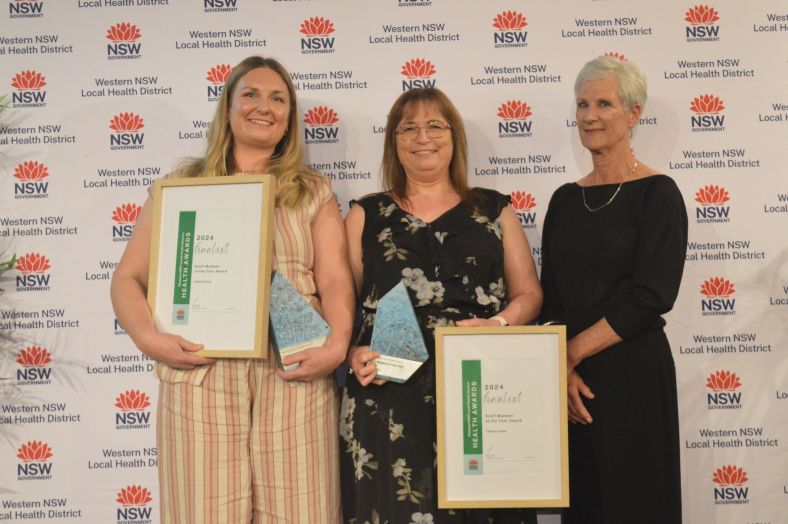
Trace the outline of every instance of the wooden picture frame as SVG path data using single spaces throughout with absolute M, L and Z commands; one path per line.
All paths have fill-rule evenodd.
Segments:
M 568 507 L 569 503 L 568 478 L 566 343 L 565 326 L 464 327 L 436 327 L 436 396 L 438 464 L 438 504 L 440 508 Z
M 148 301 L 158 330 L 183 336 L 192 342 L 203 344 L 205 348 L 196 354 L 201 356 L 223 358 L 266 358 L 268 343 L 268 319 L 276 180 L 274 176 L 262 174 L 168 179 L 157 181 L 152 190 L 154 207 L 148 287 Z

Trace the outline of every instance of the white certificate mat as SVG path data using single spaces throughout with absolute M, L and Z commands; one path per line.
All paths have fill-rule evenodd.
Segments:
M 565 332 L 564 326 L 526 327 L 517 326 L 497 328 L 436 328 L 436 357 L 439 508 L 503 507 L 568 507 L 568 482 Z
M 225 177 L 203 177 L 159 181 L 154 190 L 155 209 L 151 253 L 151 268 L 149 280 L 149 301 L 157 328 L 161 331 L 180 335 L 191 341 L 206 346 L 199 354 L 213 357 L 264 358 L 267 340 L 272 216 L 275 179 L 270 175 L 244 175 Z

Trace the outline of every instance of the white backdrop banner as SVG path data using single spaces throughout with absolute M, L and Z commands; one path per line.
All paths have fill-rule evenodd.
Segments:
M 395 0 L 0 0 L 0 89 L 9 106 L 0 117 L 0 259 L 19 258 L 0 278 L 0 521 L 158 522 L 153 364 L 134 347 L 114 318 L 108 296 L 109 281 L 152 182 L 167 173 L 180 157 L 200 154 L 216 100 L 231 66 L 252 53 L 276 57 L 288 67 L 298 91 L 308 163 L 329 176 L 345 213 L 350 199 L 378 190 L 383 131 L 387 110 L 403 89 L 436 85 L 450 96 L 464 117 L 470 144 L 470 183 L 510 194 L 539 264 L 542 221 L 550 195 L 560 185 L 588 173 L 591 163 L 575 132 L 572 83 L 582 63 L 607 52 L 635 61 L 648 76 L 650 96 L 633 142 L 638 158 L 672 176 L 683 192 L 690 217 L 690 241 L 682 290 L 667 325 L 679 379 L 684 515 L 687 523 L 788 523 L 788 503 L 788 196 L 783 151 L 788 143 L 788 10 L 784 0 L 694 2 Z

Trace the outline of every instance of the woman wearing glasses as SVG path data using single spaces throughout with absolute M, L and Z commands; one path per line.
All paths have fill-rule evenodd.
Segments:
M 391 107 L 386 127 L 383 160 L 383 192 L 362 198 L 350 211 L 346 220 L 352 271 L 362 304 L 362 326 L 347 361 L 352 371 L 345 387 L 340 424 L 343 511 L 345 522 L 433 523 L 476 522 L 536 522 L 533 513 L 517 510 L 446 511 L 437 509 L 434 343 L 433 330 L 437 325 L 492 326 L 526 323 L 538 314 L 542 297 L 528 243 L 507 197 L 494 191 L 467 187 L 467 144 L 461 118 L 449 99 L 439 90 L 430 88 L 407 91 Z M 377 380 L 375 360 L 378 354 L 370 351 L 369 345 L 378 299 L 402 280 L 407 287 L 431 358 L 403 384 Z

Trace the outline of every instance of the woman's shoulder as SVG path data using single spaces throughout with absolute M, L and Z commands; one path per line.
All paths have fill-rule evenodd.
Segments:
M 678 187 L 676 183 L 669 175 L 656 172 L 655 173 L 637 180 L 635 181 L 641 181 L 654 188 L 665 190 L 678 190 Z
M 373 211 L 377 211 L 381 207 L 393 205 L 396 207 L 396 205 L 388 193 L 384 192 L 373 193 L 367 194 L 357 199 L 350 200 L 351 208 L 358 206 L 364 211 L 366 215 L 370 215 Z
M 303 188 L 305 185 L 307 196 L 307 201 L 311 205 L 317 208 L 321 206 L 333 197 L 333 192 L 330 179 L 329 177 L 307 166 L 303 165 L 299 167 L 298 177 L 303 181 Z
M 473 204 L 477 205 L 484 214 L 492 218 L 497 218 L 505 207 L 511 203 L 512 199 L 510 195 L 503 194 L 496 190 L 479 187 L 475 187 L 471 189 L 473 201 L 474 200 Z
M 677 184 L 670 176 L 660 173 L 657 173 L 632 181 L 641 186 L 644 193 L 644 197 L 648 199 L 654 199 L 661 200 L 675 198 L 683 201 L 681 192 Z
M 549 206 L 547 207 L 558 205 L 566 199 L 575 193 L 579 191 L 580 187 L 576 182 L 568 182 L 561 185 L 554 190 L 551 196 Z
M 669 176 L 662 174 L 654 174 L 634 181 L 640 191 L 639 196 L 636 192 L 634 204 L 638 214 L 648 221 L 648 217 L 664 222 L 673 217 L 683 223 L 686 229 L 687 219 L 686 206 L 683 195 L 675 181 Z

